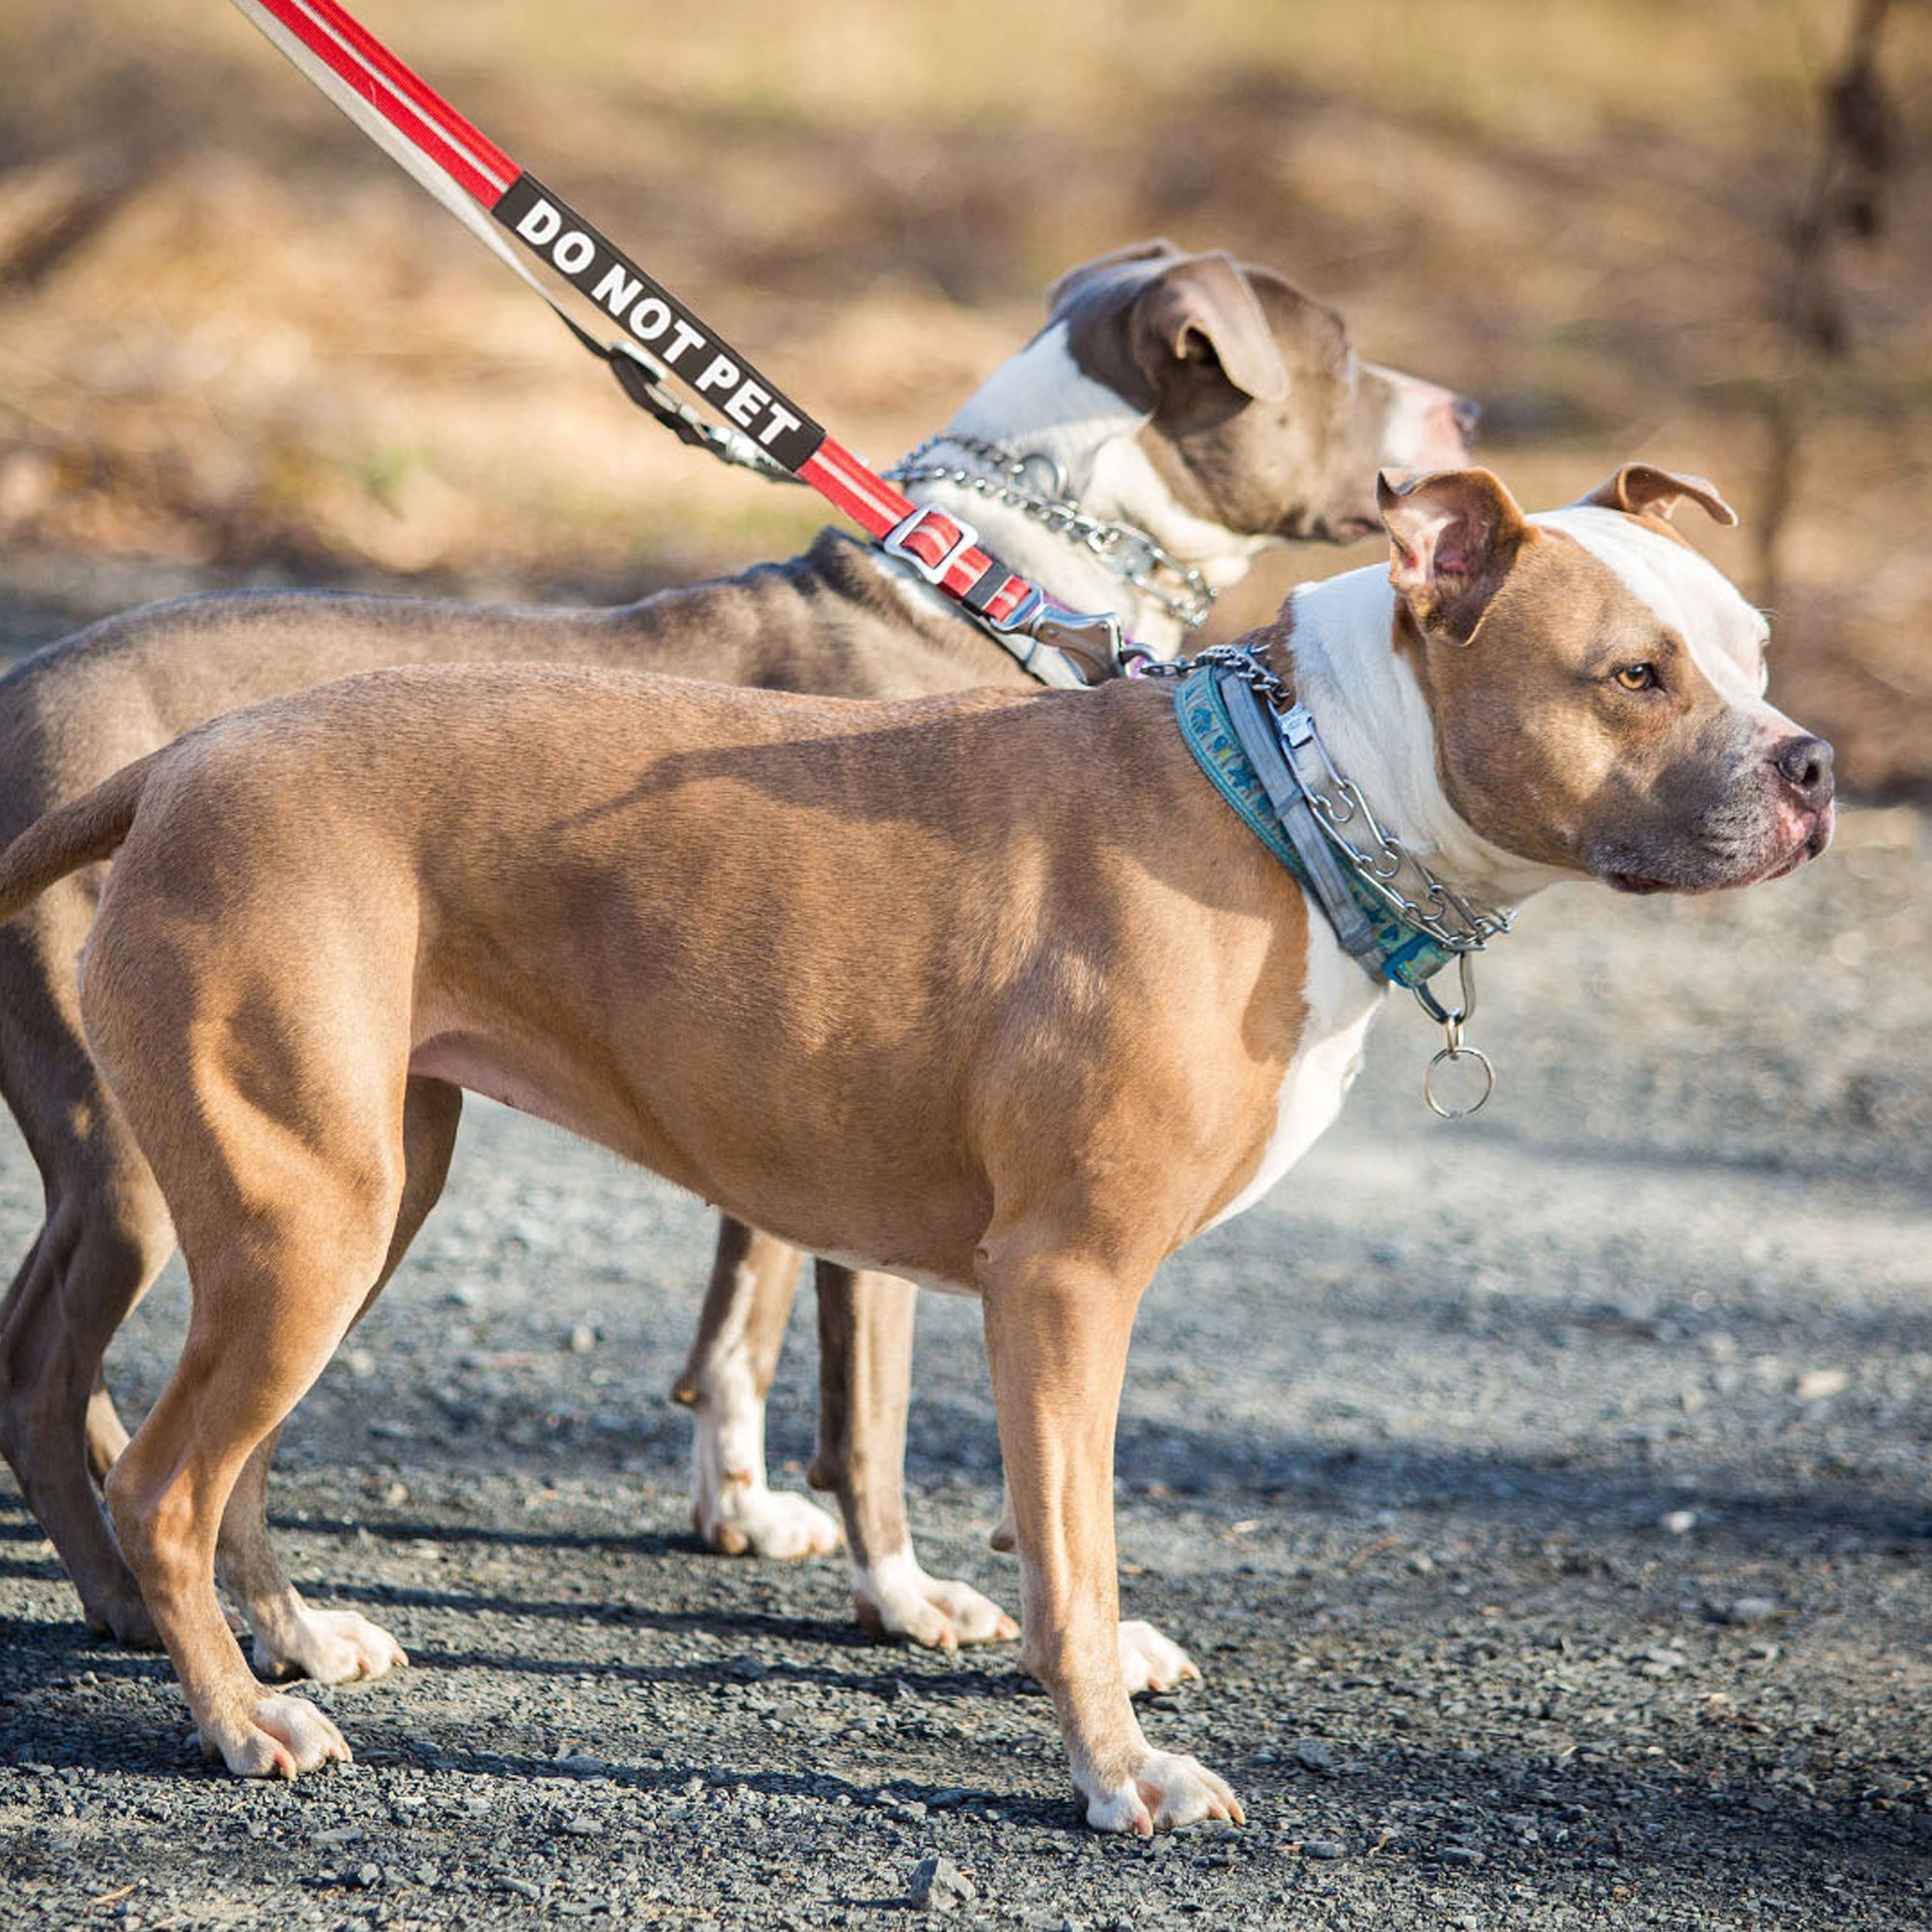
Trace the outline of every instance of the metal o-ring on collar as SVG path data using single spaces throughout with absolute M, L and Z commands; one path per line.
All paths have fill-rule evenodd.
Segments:
M 1485 1105 L 1494 1091 L 1495 1075 L 1491 1062 L 1480 1049 L 1459 1042 L 1442 1047 L 1429 1062 L 1423 1077 L 1423 1090 L 1426 1102 L 1436 1117 L 1452 1122 L 1469 1117 Z M 1465 1060 L 1475 1062 L 1480 1068 L 1484 1082 L 1481 1093 L 1466 1105 L 1448 1105 L 1438 1099 L 1433 1088 L 1437 1067 L 1446 1062 L 1451 1064 Z

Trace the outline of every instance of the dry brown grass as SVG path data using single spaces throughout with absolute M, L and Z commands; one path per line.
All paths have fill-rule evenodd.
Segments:
M 1844 739 L 1850 775 L 1867 786 L 1932 789 L 1932 565 L 1917 533 L 1932 520 L 1932 8 L 1901 0 L 1885 46 L 1909 133 L 1884 236 L 1843 256 L 1854 353 L 1830 367 L 1798 357 L 1777 322 L 1787 231 L 1816 147 L 1816 89 L 1843 44 L 1847 7 L 1742 0 L 1473 0 L 1185 4 L 721 0 L 702 14 L 598 0 L 366 0 L 368 21 L 524 161 L 552 178 L 856 446 L 884 460 L 939 423 L 979 376 L 1037 324 L 1039 288 L 1069 262 L 1147 232 L 1268 260 L 1345 306 L 1369 353 L 1454 383 L 1490 403 L 1493 459 L 1530 500 L 1570 497 L 1621 459 L 1643 454 L 1713 473 L 1750 517 L 1766 469 L 1765 398 L 1793 382 L 1817 402 L 1779 562 L 1779 687 L 1793 707 Z M 434 573 L 477 588 L 696 571 L 786 550 L 821 518 L 811 502 L 712 469 L 633 416 L 536 303 L 326 104 L 220 0 L 14 0 L 0 14 L 0 557 L 29 546 L 233 564 L 267 555 L 311 569 Z M 1291 571 L 1332 567 L 1325 554 L 1272 570 L 1231 619 L 1264 611 Z M 1748 529 L 1709 547 L 1749 584 L 1761 567 Z

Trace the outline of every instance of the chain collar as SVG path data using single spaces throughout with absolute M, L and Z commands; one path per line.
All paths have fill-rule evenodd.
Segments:
M 1072 497 L 1064 464 L 1042 451 L 1015 452 L 994 442 L 954 433 L 928 439 L 884 475 L 904 485 L 944 481 L 1022 512 L 1087 551 L 1186 630 L 1193 630 L 1209 614 L 1217 594 L 1198 568 L 1181 562 L 1148 533 L 1130 525 L 1098 519 L 1084 511 Z M 933 450 L 949 445 L 962 450 L 984 466 L 983 471 L 958 463 L 923 461 Z M 1037 476 L 1043 487 L 1032 487 Z
M 1399 918 L 1452 952 L 1463 953 L 1484 951 L 1489 940 L 1512 930 L 1513 913 L 1486 906 L 1447 885 L 1379 823 L 1358 787 L 1335 767 L 1305 707 L 1297 704 L 1290 688 L 1251 646 L 1212 645 L 1190 658 L 1137 663 L 1132 675 L 1178 679 L 1205 667 L 1232 670 L 1262 698 L 1289 753 L 1289 763 L 1322 830 L 1347 865 Z M 1293 755 L 1304 745 L 1314 758 Z M 1290 741 L 1290 724 L 1298 727 Z
M 1270 784 L 1284 834 L 1300 855 L 1304 879 L 1350 950 L 1361 953 L 1348 931 L 1350 911 L 1345 891 L 1333 881 L 1333 859 L 1295 834 L 1295 821 L 1312 822 L 1352 879 L 1406 925 L 1456 959 L 1462 998 L 1452 1007 L 1433 992 L 1424 977 L 1400 976 L 1429 1017 L 1443 1028 L 1445 1044 L 1429 1064 L 1423 1081 L 1425 1099 L 1434 1112 L 1451 1121 L 1479 1110 L 1493 1090 L 1494 1073 L 1485 1054 L 1464 1041 L 1462 1029 L 1476 1008 L 1472 956 L 1513 927 L 1512 912 L 1487 906 L 1447 885 L 1379 823 L 1359 788 L 1337 769 L 1322 744 L 1307 707 L 1298 703 L 1285 680 L 1250 645 L 1211 645 L 1191 658 L 1167 662 L 1142 659 L 1129 666 L 1129 676 L 1181 678 L 1203 669 L 1231 674 L 1251 692 L 1275 737 L 1281 786 Z M 1434 1085 L 1442 1067 L 1467 1062 L 1482 1084 L 1464 1102 L 1440 1098 Z M 1385 962 L 1378 977 L 1395 977 Z

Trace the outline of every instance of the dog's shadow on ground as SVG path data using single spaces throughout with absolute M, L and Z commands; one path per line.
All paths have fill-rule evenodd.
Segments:
M 411 1646 L 412 1663 L 432 1670 L 478 1669 L 496 1673 L 574 1680 L 586 1671 L 631 1684 L 736 1691 L 809 1687 L 895 1702 L 912 1692 L 920 1698 L 1006 1700 L 1045 1695 L 1031 1680 L 1017 1676 L 1010 1645 L 988 1650 L 983 1670 L 918 1668 L 916 1676 L 908 1676 L 903 1655 L 870 1644 L 838 1626 L 769 1618 L 760 1634 L 784 1640 L 856 1650 L 865 1645 L 879 1667 L 842 1669 L 820 1663 L 758 1657 L 755 1675 L 747 1675 L 744 1659 L 657 1663 L 604 1661 L 588 1666 L 581 1658 L 544 1658 L 525 1652 L 440 1649 L 421 1642 Z M 664 1618 L 645 1613 L 621 1620 L 638 1631 L 715 1630 L 709 1618 Z

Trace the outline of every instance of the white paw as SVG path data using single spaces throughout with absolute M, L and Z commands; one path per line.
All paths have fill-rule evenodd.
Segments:
M 277 1694 L 256 1700 L 243 1722 L 202 1729 L 201 1747 L 209 1756 L 220 1756 L 231 1773 L 240 1776 L 293 1776 L 314 1771 L 329 1760 L 348 1762 L 353 1757 L 347 1743 L 329 1718 L 305 1698 Z
M 934 1578 L 924 1573 L 909 1550 L 854 1571 L 854 1610 L 861 1625 L 876 1636 L 942 1650 L 1014 1639 L 1019 1627 L 999 1605 L 963 1582 Z
M 394 1637 L 355 1611 L 319 1611 L 298 1604 L 293 1616 L 277 1631 L 258 1633 L 253 1643 L 253 1660 L 258 1674 L 270 1679 L 303 1676 L 317 1683 L 330 1685 L 379 1677 L 408 1662 L 406 1654 Z
M 1122 1622 L 1119 1628 L 1119 1649 L 1122 1671 L 1128 1696 L 1168 1690 L 1184 1680 L 1200 1681 L 1201 1673 L 1189 1656 L 1179 1645 L 1145 1621 Z
M 1115 1789 L 1088 1797 L 1087 1821 L 1094 1830 L 1148 1835 L 1214 1819 L 1245 1824 L 1245 1813 L 1227 1782 L 1187 1754 L 1151 1751 L 1132 1777 Z
M 726 1479 L 714 1492 L 694 1497 L 693 1525 L 705 1546 L 718 1553 L 792 1560 L 832 1553 L 843 1545 L 840 1525 L 829 1513 L 802 1495 L 770 1490 L 761 1482 Z

